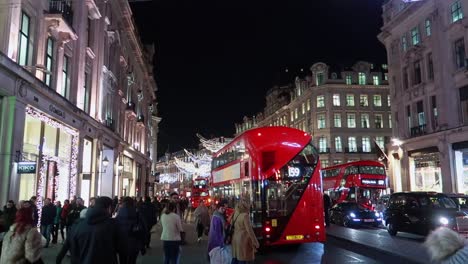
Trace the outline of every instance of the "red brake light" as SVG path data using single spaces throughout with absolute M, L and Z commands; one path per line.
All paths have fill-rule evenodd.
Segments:
M 271 228 L 269 227 L 265 227 L 265 231 L 268 232 L 272 231 L 271 230 Z
M 320 229 L 320 226 L 318 225 L 315 226 L 316 229 Z

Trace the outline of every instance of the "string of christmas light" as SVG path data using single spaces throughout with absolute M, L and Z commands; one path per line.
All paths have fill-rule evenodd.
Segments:
M 70 177 L 67 179 L 68 181 L 68 197 L 71 197 L 76 194 L 77 169 L 78 149 L 79 136 L 78 132 L 63 124 L 59 122 L 52 119 L 46 115 L 30 107 L 26 107 L 26 113 L 31 116 L 43 122 L 52 127 L 57 128 L 66 133 L 72 136 L 71 149 L 72 151 L 71 156 L 71 160 L 67 161 L 63 161 L 65 165 L 58 167 L 62 167 L 62 170 L 70 171 Z M 60 160 L 59 158 L 52 156 L 43 155 L 42 160 L 41 168 L 39 172 L 39 178 L 37 191 L 38 201 L 38 208 L 42 208 L 43 192 L 45 187 L 46 171 L 46 167 L 45 167 L 47 163 L 45 159 L 49 158 L 49 160 L 55 161 L 54 159 Z M 62 175 L 66 175 L 69 173 L 62 173 Z M 63 185 L 66 186 L 67 182 L 64 182 Z M 66 165 L 68 162 L 70 165 Z
M 70 165 L 70 171 L 69 192 L 69 196 L 72 197 L 77 194 L 76 193 L 76 188 L 78 169 L 77 170 L 78 151 L 78 147 L 79 137 L 77 134 L 72 136 L 72 151 Z
M 43 202 L 44 198 L 51 198 L 49 197 L 44 197 L 44 191 L 45 187 L 48 183 L 46 182 L 47 180 L 47 174 L 46 176 L 48 161 L 52 161 L 57 163 L 57 166 L 60 161 L 61 160 L 57 157 L 43 154 L 42 157 L 41 162 L 41 166 L 39 172 L 39 178 L 37 190 L 36 194 L 37 200 L 36 204 L 38 209 L 38 215 L 39 217 L 38 222 L 38 226 L 40 226 L 41 215 L 43 204 Z M 47 186 L 50 188 L 54 188 L 56 193 L 57 193 L 57 186 Z M 57 175 L 55 179 L 57 181 L 58 180 Z M 59 174 L 59 172 L 56 173 Z
M 212 160 L 212 157 L 206 153 L 205 153 L 202 154 L 198 157 L 187 150 L 185 148 L 184 151 L 191 161 L 195 163 L 196 164 L 211 164 Z
M 214 153 L 220 150 L 221 149 L 232 140 L 230 139 L 224 139 L 224 142 L 219 142 L 219 140 L 212 139 L 212 140 L 207 139 L 202 136 L 203 135 L 197 134 L 197 136 L 200 140 L 200 141 L 204 148 L 205 148 L 211 152 Z
M 174 163 L 179 170 L 190 175 L 191 175 L 192 178 L 196 178 L 197 176 L 204 177 L 206 177 L 205 178 L 210 176 L 211 168 L 211 162 L 207 163 L 200 163 L 202 164 L 191 162 L 186 162 L 181 160 L 176 157 L 174 157 L 175 162 Z
M 178 175 L 174 173 L 163 173 L 159 175 L 160 179 L 160 183 L 168 183 L 170 184 L 178 181 Z

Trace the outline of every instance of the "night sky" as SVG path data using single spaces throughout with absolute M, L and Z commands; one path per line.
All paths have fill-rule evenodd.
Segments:
M 162 119 L 159 137 L 159 156 L 167 151 L 173 152 L 185 148 L 197 147 L 198 141 L 195 133 L 200 133 L 206 137 L 222 136 L 229 137 L 235 133 L 235 123 L 240 123 L 244 116 L 251 116 L 262 111 L 265 105 L 265 93 L 274 85 L 286 81 L 293 82 L 297 71 L 303 67 L 307 72 L 313 63 L 320 61 L 333 64 L 342 63 L 349 65 L 358 60 L 364 60 L 382 64 L 386 59 L 385 48 L 376 38 L 382 25 L 381 16 L 382 0 L 247 0 L 154 0 L 150 2 L 131 3 L 143 43 L 156 43 L 155 72 L 158 89 L 157 95 L 159 115 Z

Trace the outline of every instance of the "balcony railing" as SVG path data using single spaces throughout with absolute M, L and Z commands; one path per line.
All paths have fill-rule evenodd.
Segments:
M 424 135 L 427 133 L 426 124 L 422 124 L 424 125 L 415 126 L 417 127 L 412 127 L 410 133 L 411 131 L 411 137 L 415 137 L 419 136 Z
M 108 118 L 105 121 L 105 126 L 110 129 L 110 130 L 115 131 L 115 123 L 114 119 Z
M 70 25 L 68 26 L 72 26 L 73 22 L 72 0 L 50 0 L 49 5 L 49 13 L 52 14 L 62 14 L 64 20 Z

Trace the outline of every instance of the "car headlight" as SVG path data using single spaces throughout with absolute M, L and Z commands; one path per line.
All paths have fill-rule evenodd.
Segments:
M 353 218 L 355 218 L 357 216 L 353 213 L 348 214 Z
M 375 211 L 375 216 L 378 217 L 380 216 L 380 213 L 376 212 Z
M 449 219 L 445 217 L 441 217 L 440 216 L 439 221 L 442 225 L 448 225 L 449 221 Z

